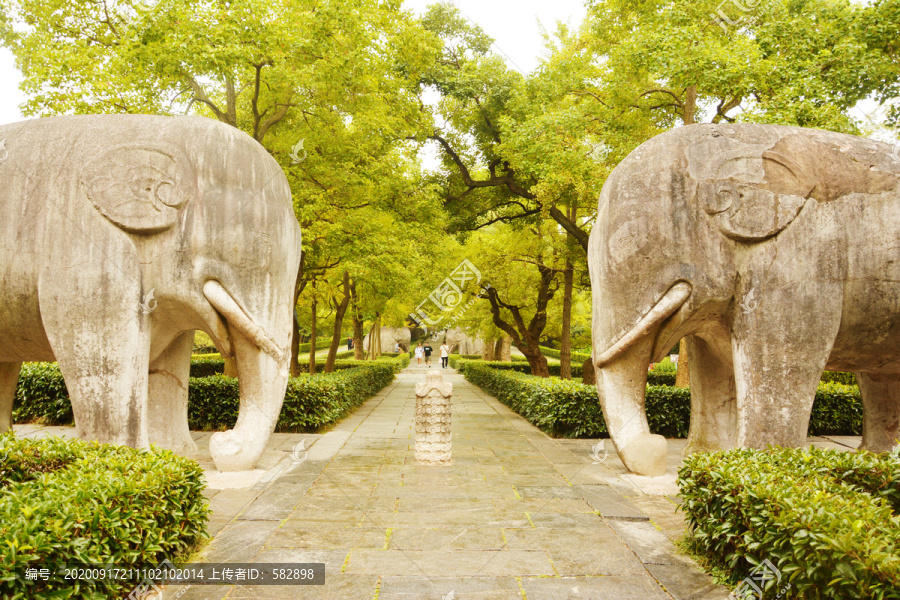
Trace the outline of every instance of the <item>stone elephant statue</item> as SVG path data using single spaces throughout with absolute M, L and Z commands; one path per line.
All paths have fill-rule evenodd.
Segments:
M 644 408 L 647 365 L 660 359 L 685 335 L 691 362 L 691 422 L 687 452 L 734 447 L 803 446 L 817 385 L 824 369 L 854 372 L 859 380 L 864 410 L 863 449 L 887 451 L 900 436 L 900 161 L 891 146 L 868 139 L 825 131 L 784 126 L 748 125 L 690 125 L 656 136 L 632 152 L 611 174 L 601 192 L 598 217 L 589 241 L 589 264 L 593 297 L 593 356 L 599 396 L 614 445 L 628 469 L 644 475 L 661 475 L 666 469 L 666 441 L 649 432 Z
M 83 438 L 137 447 L 155 443 L 175 450 L 196 449 L 187 426 L 187 388 L 194 329 L 207 332 L 225 357 L 234 357 L 240 378 L 240 413 L 235 429 L 211 436 L 210 451 L 218 470 L 252 469 L 265 448 L 280 413 L 288 378 L 293 292 L 299 266 L 301 233 L 293 211 L 290 187 L 278 163 L 258 143 L 235 128 L 205 118 L 134 115 L 90 115 L 38 119 L 0 127 L 7 153 L 0 164 L 0 385 L 0 429 L 9 429 L 16 382 L 22 361 L 57 361 L 69 391 L 78 432 Z

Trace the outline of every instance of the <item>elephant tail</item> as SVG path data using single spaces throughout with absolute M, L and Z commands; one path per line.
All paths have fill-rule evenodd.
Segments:
M 598 353 L 595 345 L 594 365 L 599 368 L 612 360 L 655 329 L 666 319 L 676 312 L 690 297 L 692 290 L 691 285 L 683 281 L 679 281 L 673 285 L 645 316 L 640 319 L 637 324 L 617 341 L 609 346 L 605 351 Z

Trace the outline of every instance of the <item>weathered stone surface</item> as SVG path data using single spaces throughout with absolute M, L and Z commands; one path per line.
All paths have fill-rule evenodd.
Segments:
M 433 371 L 426 374 L 426 381 L 416 386 L 415 426 L 416 430 L 415 441 L 416 463 L 426 465 L 446 465 L 451 463 L 452 454 L 451 407 L 452 383 L 444 382 L 440 371 Z
M 208 447 L 219 470 L 251 470 L 264 450 L 281 408 L 287 383 L 292 312 L 292 292 L 300 260 L 300 230 L 293 211 L 289 184 L 279 165 L 258 142 L 234 128 L 206 118 L 135 115 L 89 115 L 39 119 L 0 127 L 9 154 L 0 164 L 0 203 L 4 208 L 0 234 L 0 427 L 9 427 L 15 379 L 22 361 L 57 361 L 65 378 L 79 434 L 84 438 L 143 448 L 152 443 L 182 451 L 196 448 L 187 427 L 187 388 L 193 330 L 205 330 L 226 357 L 235 357 L 241 376 L 241 418 L 235 430 L 213 434 Z
M 469 336 L 461 329 L 455 328 L 446 331 L 444 339 L 453 352 L 463 355 L 477 355 L 483 353 L 485 346 L 484 341 L 478 338 L 473 338 Z
M 404 327 L 400 328 L 392 327 L 380 327 L 381 354 L 395 353 L 396 344 L 400 344 L 402 351 L 406 352 L 410 349 L 411 343 L 411 333 L 409 328 Z M 370 343 L 370 335 L 366 335 L 363 339 L 363 346 L 364 350 L 368 351 Z
M 889 145 L 860 137 L 806 128 L 748 125 L 689 125 L 658 136 L 633 151 L 609 176 L 600 196 L 598 217 L 588 245 L 593 298 L 593 354 L 599 394 L 610 433 L 620 457 L 631 471 L 658 477 L 666 470 L 666 440 L 649 433 L 643 408 L 647 363 L 659 361 L 678 340 L 686 337 L 692 399 L 690 437 L 686 452 L 732 447 L 803 446 L 815 391 L 823 369 L 857 372 L 864 405 L 864 449 L 888 451 L 900 434 L 900 332 L 894 325 L 900 315 L 900 262 L 896 261 L 896 241 L 900 235 L 900 166 Z

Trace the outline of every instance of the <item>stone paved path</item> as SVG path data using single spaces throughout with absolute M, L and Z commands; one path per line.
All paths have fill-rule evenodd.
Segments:
M 201 557 L 204 562 L 325 562 L 326 586 L 191 587 L 166 589 L 165 598 L 277 598 L 353 600 L 512 600 L 601 599 L 630 600 L 727 598 L 727 591 L 713 584 L 690 560 L 678 554 L 671 541 L 683 532 L 681 515 L 675 513 L 673 498 L 644 496 L 620 477 L 624 469 L 615 457 L 594 465 L 587 440 L 555 441 L 448 368 L 444 377 L 453 383 L 453 465 L 445 467 L 418 467 L 414 459 L 414 384 L 424 379 L 425 368 L 409 367 L 393 383 L 329 433 L 317 438 L 305 462 L 293 465 L 224 524 Z M 214 508 L 239 490 L 226 490 L 213 497 Z

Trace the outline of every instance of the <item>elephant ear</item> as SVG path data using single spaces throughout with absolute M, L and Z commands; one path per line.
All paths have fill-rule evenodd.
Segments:
M 150 234 L 164 231 L 175 225 L 181 211 L 188 201 L 197 192 L 193 170 L 186 156 L 179 150 L 158 145 L 144 144 L 117 146 L 107 151 L 90 163 L 81 177 L 81 184 L 85 193 L 100 213 L 110 221 L 126 231 L 137 234 Z
M 775 236 L 787 227 L 799 213 L 812 191 L 814 185 L 803 169 L 788 157 L 772 151 L 767 151 L 758 156 L 729 158 L 720 165 L 715 179 L 701 184 L 705 198 L 705 210 L 712 216 L 721 232 L 728 237 L 743 242 L 758 242 Z

